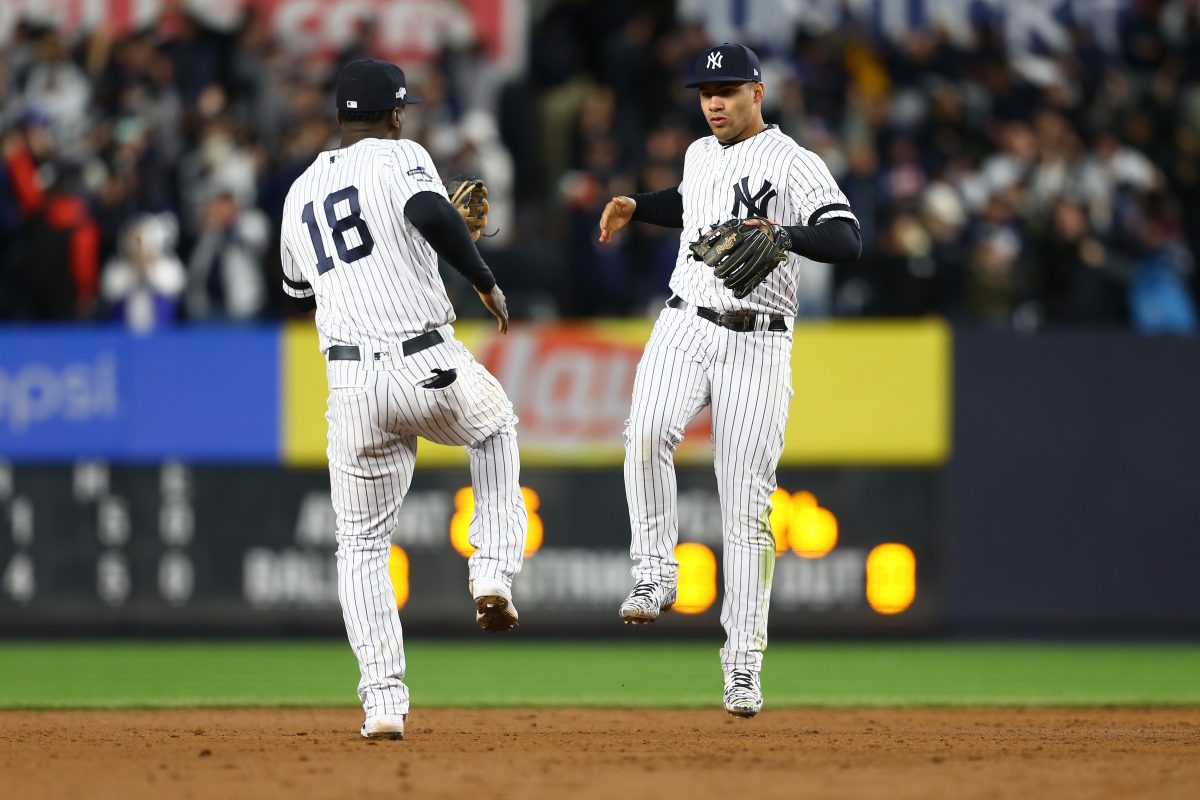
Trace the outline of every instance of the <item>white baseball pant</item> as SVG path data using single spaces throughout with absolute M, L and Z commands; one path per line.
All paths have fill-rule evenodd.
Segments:
M 693 309 L 664 308 L 657 321 L 636 372 L 630 417 L 625 427 L 625 481 L 632 536 L 633 578 L 675 585 L 679 574 L 674 552 L 678 539 L 677 483 L 672 457 L 687 424 L 708 404 L 712 411 L 712 440 L 722 520 L 724 593 L 721 621 L 728 637 L 720 656 L 723 668 L 760 670 L 767 639 L 767 622 L 776 545 L 769 524 L 770 496 L 776 487 L 776 469 L 783 450 L 791 387 L 791 331 L 767 331 L 764 319 L 755 331 L 730 331 L 696 315 Z
M 399 345 L 359 344 L 361 359 L 328 361 L 328 450 L 333 505 L 337 521 L 337 558 L 339 595 L 347 634 L 362 673 L 358 691 L 367 716 L 408 713 L 409 701 L 401 627 L 388 568 L 391 535 L 413 474 L 418 436 L 440 444 L 467 447 L 475 505 L 469 528 L 469 541 L 477 549 L 468 562 L 469 580 L 492 579 L 509 586 L 521 565 L 528 519 L 519 484 L 519 458 L 515 428 L 518 420 L 501 385 L 454 336 L 451 325 L 440 327 L 444 342 L 406 357 Z M 418 385 L 433 376 L 432 369 L 456 369 L 457 378 L 445 388 L 429 389 Z

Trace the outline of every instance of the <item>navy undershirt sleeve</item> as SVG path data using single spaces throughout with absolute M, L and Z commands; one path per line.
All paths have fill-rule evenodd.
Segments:
M 791 251 L 815 261 L 826 263 L 842 263 L 855 261 L 860 257 L 862 244 L 860 231 L 854 221 L 846 218 L 833 218 L 813 226 L 782 226 L 791 239 Z
M 659 191 L 635 194 L 630 197 L 637 203 L 631 219 L 639 221 L 666 227 L 683 228 L 683 202 L 677 186 Z
M 496 285 L 496 280 L 472 240 L 464 219 L 447 199 L 433 191 L 422 191 L 412 196 L 405 205 L 404 214 L 443 259 L 464 276 L 478 291 L 486 293 Z
M 314 294 L 309 296 L 301 297 L 296 297 L 292 296 L 291 299 L 297 309 L 301 311 L 311 311 L 316 309 L 316 298 Z

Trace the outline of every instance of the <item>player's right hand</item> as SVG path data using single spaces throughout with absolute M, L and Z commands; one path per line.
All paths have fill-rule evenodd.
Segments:
M 505 295 L 497 284 L 488 292 L 476 290 L 484 305 L 493 316 L 497 319 L 499 332 L 503 334 L 507 333 L 509 321 Z
M 600 229 L 599 243 L 612 243 L 613 235 L 627 225 L 632 219 L 633 213 L 636 207 L 636 203 L 632 198 L 625 196 L 618 196 L 612 198 L 604 209 L 599 223 Z

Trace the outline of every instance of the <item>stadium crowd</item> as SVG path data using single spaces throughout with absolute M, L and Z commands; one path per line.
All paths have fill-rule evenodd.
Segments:
M 1199 287 L 1192 255 L 1200 251 L 1200 1 L 1134 0 L 1123 14 L 1117 47 L 1101 47 L 1084 26 L 1074 27 L 1068 52 L 1014 53 L 993 24 L 980 20 L 967 43 L 941 30 L 917 31 L 897 40 L 876 36 L 852 20 L 814 33 L 801 24 L 763 40 L 744 38 L 762 56 L 767 87 L 764 116 L 826 160 L 862 223 L 864 254 L 852 265 L 805 264 L 801 292 L 802 317 L 944 315 L 956 324 L 1036 329 L 1080 325 L 1127 327 L 1146 332 L 1196 333 Z M 335 55 L 299 57 L 275 37 L 251 3 L 240 27 L 218 31 L 190 14 L 172 10 L 150 28 L 116 36 L 100 30 L 69 38 L 45 24 L 21 23 L 0 57 L 0 320 L 120 320 L 140 331 L 188 321 L 272 320 L 291 313 L 278 290 L 278 221 L 288 186 L 318 152 L 337 145 L 330 93 L 339 66 L 374 53 L 371 20 L 362 20 L 358 37 Z M 597 220 L 609 196 L 677 185 L 686 146 L 708 130 L 682 78 L 715 31 L 699 3 L 612 1 L 538 4 L 523 73 L 505 80 L 492 67 L 469 28 L 449 32 L 438 59 L 405 68 L 424 102 L 407 115 L 405 134 L 427 145 L 445 177 L 472 172 L 490 181 L 495 236 L 480 242 L 518 314 L 537 317 L 642 314 L 663 300 L 679 232 L 638 225 L 614 249 L 596 246 Z M 451 292 L 469 298 L 469 288 L 450 273 Z

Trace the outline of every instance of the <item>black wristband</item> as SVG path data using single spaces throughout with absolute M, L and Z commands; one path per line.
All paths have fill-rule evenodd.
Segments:
M 793 240 L 788 227 L 784 226 L 774 225 L 775 241 L 779 245 L 785 250 L 789 251 L 793 251 Z

